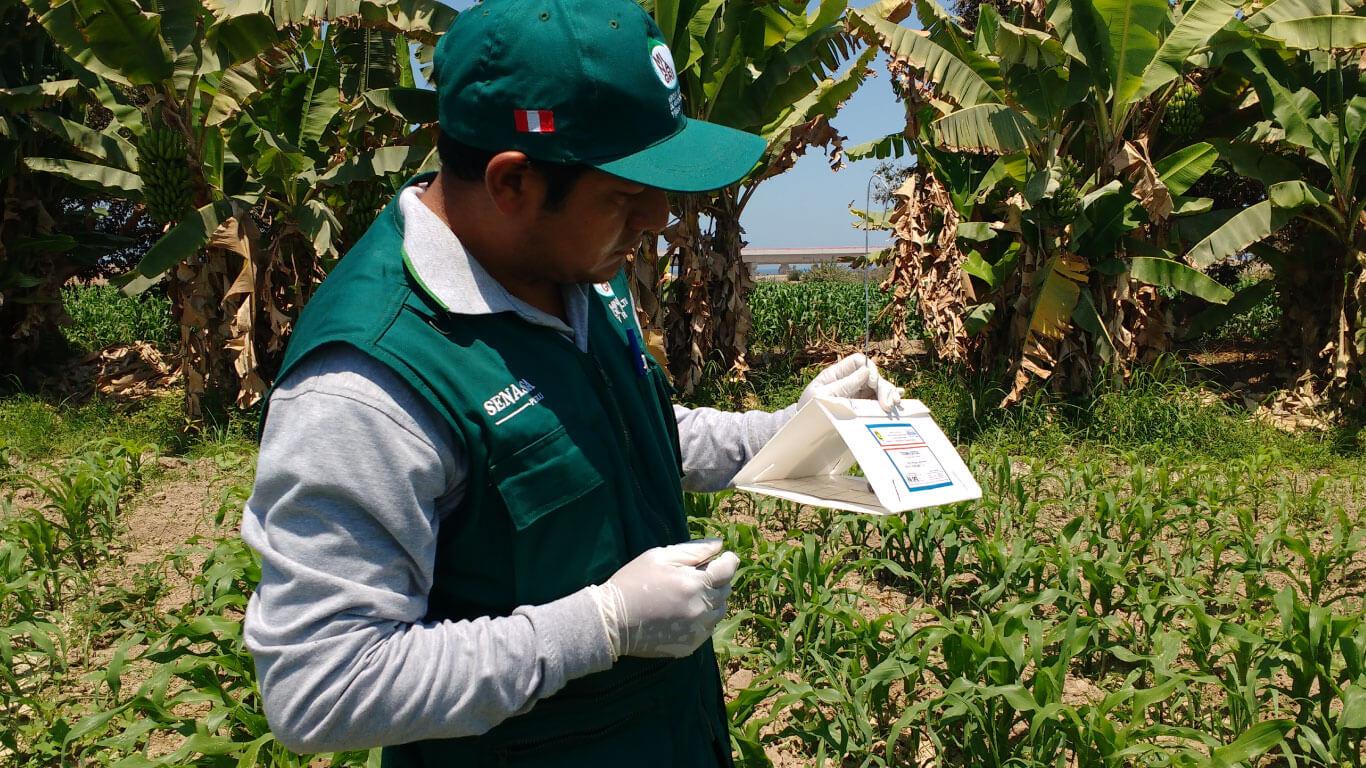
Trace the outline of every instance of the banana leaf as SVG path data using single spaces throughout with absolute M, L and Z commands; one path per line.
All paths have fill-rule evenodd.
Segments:
M 1001 97 L 980 74 L 947 50 L 931 41 L 920 32 L 882 19 L 865 16 L 860 11 L 850 10 L 848 14 L 850 29 L 871 45 L 883 47 L 892 56 L 924 71 L 924 78 L 939 95 L 949 98 L 966 107 L 989 102 L 1001 102 Z
M 1233 292 L 1210 277 L 1202 271 L 1194 269 L 1172 258 L 1159 258 L 1144 256 L 1134 256 L 1129 259 L 1129 275 L 1136 280 L 1152 285 L 1172 288 L 1216 304 L 1226 304 L 1233 296 Z
M 44 106 L 66 96 L 79 87 L 79 81 L 74 79 L 49 82 L 12 88 L 0 88 L 0 108 L 11 113 L 21 113 Z
M 435 90 L 419 88 L 405 88 L 395 87 L 367 91 L 364 95 L 364 99 L 373 106 L 396 116 L 410 124 L 430 124 L 438 121 L 438 112 Z
M 1222 159 L 1232 167 L 1235 172 L 1242 176 L 1256 180 L 1267 186 L 1284 181 L 1300 178 L 1302 174 L 1300 169 L 1294 162 L 1279 155 L 1269 152 L 1260 145 L 1252 143 L 1219 139 L 1211 140 Z
M 230 198 L 205 205 L 165 233 L 147 252 L 132 271 L 119 280 L 125 294 L 132 295 L 149 286 L 168 270 L 198 252 L 204 247 L 221 224 L 233 216 L 238 203 Z M 137 281 L 138 277 L 147 278 L 153 282 Z
M 1254 30 L 1263 30 L 1272 23 L 1285 20 L 1332 14 L 1359 7 L 1361 3 L 1357 0 L 1276 0 L 1245 19 L 1247 26 Z
M 1100 358 L 1107 362 L 1113 360 L 1115 352 L 1113 340 L 1100 315 L 1088 290 L 1080 290 L 1077 303 L 1072 313 L 1072 320 L 1077 326 L 1091 335 L 1095 341 Z
M 1107 54 L 1107 64 L 1114 100 L 1117 104 L 1129 102 L 1143 84 L 1145 69 L 1159 50 L 1159 33 L 1169 21 L 1169 7 L 1165 0 L 1093 0 L 1092 4 L 1108 35 L 1101 40 Z
M 909 141 L 902 130 L 877 139 L 860 144 L 846 150 L 844 154 L 847 161 L 852 162 L 869 158 L 876 159 L 899 158 L 905 156 L 909 151 Z
M 1266 199 L 1239 212 L 1217 229 L 1192 247 L 1185 255 L 1185 260 L 1202 269 L 1223 258 L 1241 253 L 1253 244 L 1272 234 L 1293 219 L 1295 213 L 1274 205 Z
M 1130 93 L 1117 96 L 1118 101 L 1137 101 L 1145 98 L 1181 75 L 1188 59 L 1196 50 L 1207 44 L 1211 37 L 1235 17 L 1240 7 L 1224 0 L 1197 0 L 1184 13 L 1178 23 L 1166 37 L 1157 51 L 1144 69 L 1139 85 Z
M 1342 15 L 1327 15 L 1283 20 L 1272 23 L 1265 30 L 1266 34 L 1280 39 L 1288 48 L 1303 50 L 1322 50 L 1326 51 L 1361 48 L 1366 47 L 1366 17 Z
M 138 175 L 122 169 L 80 161 L 66 159 L 39 157 L 24 158 L 25 165 L 32 170 L 53 174 L 82 187 L 98 190 L 119 198 L 128 199 L 136 202 L 141 200 L 142 182 Z
M 1218 150 L 1209 143 L 1201 142 L 1183 148 L 1172 153 L 1154 163 L 1154 167 L 1161 181 L 1167 188 L 1173 197 L 1182 195 L 1206 173 L 1212 168 L 1219 155 Z
M 131 0 L 68 0 L 51 8 L 42 18 L 43 26 L 51 32 L 55 26 L 66 26 L 55 38 L 79 63 L 87 54 L 132 84 L 155 84 L 170 78 L 173 72 L 174 56 L 161 35 L 159 17 L 146 14 Z M 81 44 L 73 45 L 70 33 L 74 30 Z
M 103 133 L 50 113 L 36 112 L 29 118 L 36 124 L 67 142 L 72 148 L 90 158 L 132 172 L 138 172 L 138 153 L 136 148 L 128 141 L 116 133 Z
M 1190 339 L 1197 338 L 1217 328 L 1233 316 L 1247 312 L 1271 295 L 1275 287 L 1275 279 L 1266 279 L 1248 286 L 1239 291 L 1225 304 L 1212 306 L 1200 312 L 1187 323 L 1183 333 L 1183 338 Z
M 320 176 L 317 183 L 322 186 L 337 186 L 404 171 L 410 171 L 419 167 L 427 157 L 432 147 L 417 145 L 383 147 L 359 154 L 332 168 Z
M 1003 153 L 1010 153 L 1027 149 L 1031 143 L 1040 140 L 1039 130 L 1024 115 L 1007 105 L 995 103 L 985 103 L 952 112 L 931 123 L 936 135 L 936 143 L 946 148 L 963 149 L 983 149 Z
M 336 56 L 335 47 L 331 39 L 322 41 L 321 50 L 309 73 L 308 83 L 303 99 L 303 109 L 295 142 L 298 146 L 305 146 L 319 141 L 336 115 L 340 112 L 340 82 L 341 72 Z

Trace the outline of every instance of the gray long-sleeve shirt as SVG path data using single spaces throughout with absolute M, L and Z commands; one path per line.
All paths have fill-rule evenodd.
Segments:
M 247 611 L 245 635 L 256 662 L 266 712 L 278 740 L 299 752 L 331 751 L 480 734 L 559 690 L 567 681 L 611 666 L 609 644 L 593 600 L 582 591 L 545 605 L 519 607 L 511 616 L 464 621 L 423 622 L 432 583 L 438 528 L 462 501 L 468 467 L 448 424 L 396 374 L 357 350 L 331 346 L 309 356 L 274 391 L 258 460 L 257 479 L 243 517 L 242 536 L 262 556 L 262 579 Z M 452 312 L 471 314 L 513 310 L 525 320 L 559 329 L 568 342 L 585 348 L 589 286 L 566 286 L 567 324 L 511 297 L 460 246 L 452 233 L 418 200 L 422 187 L 413 187 L 401 199 L 407 256 L 425 283 Z M 692 491 L 721 489 L 793 413 L 742 413 L 675 407 L 684 462 L 684 486 Z

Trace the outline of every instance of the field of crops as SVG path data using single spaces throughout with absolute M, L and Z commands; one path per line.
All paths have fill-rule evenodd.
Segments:
M 928 403 L 963 449 L 986 493 L 980 501 L 882 519 L 815 510 L 740 494 L 688 497 L 696 535 L 721 535 L 743 560 L 729 616 L 717 633 L 736 751 L 744 765 L 1126 766 L 1131 765 L 1360 766 L 1366 726 L 1366 554 L 1361 453 L 1342 435 L 1286 437 L 1192 390 L 1181 367 L 1170 363 L 1082 400 L 1004 412 L 982 408 L 1000 395 L 927 368 L 890 373 Z M 240 432 L 175 443 L 176 398 L 124 413 L 98 401 L 79 406 L 13 396 L 0 401 L 0 717 L 0 766 L 375 765 L 377 752 L 311 757 L 289 754 L 268 732 L 239 625 L 258 567 L 234 530 L 251 482 L 256 449 Z M 821 316 L 802 326 L 862 335 L 861 284 L 814 282 L 760 286 L 755 325 L 777 327 L 775 318 L 831 296 L 861 312 Z M 89 295 L 80 339 L 141 338 L 159 317 L 145 302 Z M 763 400 L 777 406 L 800 391 L 801 375 L 779 372 Z
M 1274 451 L 1218 464 L 1142 460 L 1118 453 L 1057 464 L 991 452 L 969 452 L 986 494 L 981 501 L 882 519 L 825 512 L 738 494 L 690 497 L 696 534 L 722 535 L 743 559 L 730 616 L 718 630 L 735 744 L 746 765 L 1211 765 L 1361 765 L 1366 719 L 1366 632 L 1361 603 L 1366 544 L 1361 505 L 1362 478 L 1332 479 L 1287 471 Z M 228 451 L 198 463 L 221 476 L 202 509 L 209 535 L 134 569 L 127 560 L 128 499 L 140 499 L 161 470 L 138 445 L 106 442 L 60 464 L 8 468 L 5 487 L 22 489 L 3 512 L 0 607 L 0 763 L 18 765 L 307 765 L 270 740 L 238 625 L 257 567 L 231 530 L 250 476 L 250 453 Z M 367 754 L 334 755 L 334 764 L 364 765 Z
M 760 282 L 755 285 L 749 301 L 753 316 L 750 341 L 754 348 L 800 349 L 810 344 L 832 341 L 849 344 L 863 341 L 867 325 L 874 340 L 890 337 L 892 319 L 887 309 L 890 299 L 889 294 L 879 291 L 876 282 L 868 286 L 866 303 L 864 284 L 852 281 L 813 280 L 792 283 L 780 282 Z M 908 311 L 913 324 L 915 316 L 913 308 Z
M 986 493 L 982 501 L 879 520 L 733 496 L 697 529 L 726 537 L 745 558 L 732 615 L 721 633 L 730 676 L 734 733 L 742 754 L 762 764 L 764 753 L 792 754 L 794 764 L 838 756 L 844 765 L 1361 765 L 1366 720 L 1366 630 L 1361 605 L 1366 543 L 1360 506 L 1362 479 L 1294 481 L 1282 475 L 1280 456 L 1267 452 L 1233 463 L 1197 464 L 1110 459 L 1078 460 L 1063 468 L 994 456 L 974 456 L 972 463 Z

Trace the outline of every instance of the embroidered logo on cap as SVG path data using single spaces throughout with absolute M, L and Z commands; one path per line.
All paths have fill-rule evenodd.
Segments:
M 677 87 L 677 76 L 673 60 L 668 46 L 658 40 L 650 40 L 654 44 L 650 51 L 650 59 L 657 76 L 665 86 L 671 89 Z
M 514 110 L 514 117 L 517 131 L 524 133 L 553 133 L 555 129 L 553 112 L 549 110 Z

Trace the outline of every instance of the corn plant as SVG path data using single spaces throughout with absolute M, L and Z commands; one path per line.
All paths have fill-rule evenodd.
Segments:
M 873 339 L 888 339 L 891 334 L 891 312 L 905 312 L 903 308 L 889 307 L 890 295 L 871 285 L 865 301 L 865 286 L 856 282 L 802 281 L 793 283 L 761 282 L 755 284 L 748 298 L 753 323 L 750 333 L 750 342 L 755 348 L 797 350 L 818 342 L 861 343 L 868 332 Z

